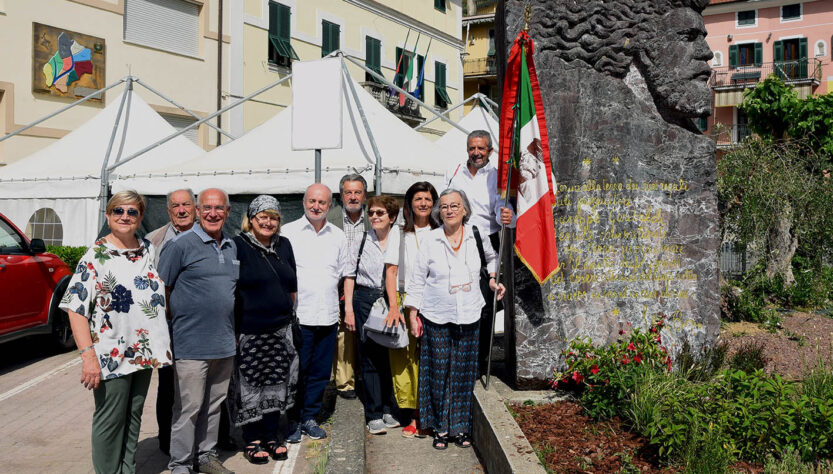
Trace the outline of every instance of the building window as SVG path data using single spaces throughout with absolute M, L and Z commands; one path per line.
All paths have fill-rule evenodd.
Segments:
M 808 42 L 807 38 L 794 38 L 794 39 L 775 41 L 773 44 L 773 55 L 775 66 L 775 74 L 782 78 L 796 79 L 808 77 Z
M 495 43 L 495 30 L 493 29 L 489 29 L 488 34 L 489 38 L 489 42 L 488 44 L 489 48 L 487 54 L 490 58 L 496 54 Z
M 451 101 L 446 89 L 446 65 L 439 62 L 435 62 L 435 105 L 439 108 L 447 108 Z
M 183 130 L 198 120 L 196 118 L 177 115 L 164 114 L 159 114 L 177 131 Z M 182 134 L 182 135 L 190 140 L 199 146 L 199 127 L 195 127 Z
M 714 51 L 713 53 L 712 66 L 715 67 L 719 67 L 723 65 L 722 53 L 719 51 Z
M 706 117 L 699 117 L 695 119 L 694 120 L 696 125 L 699 130 L 704 133 L 707 131 L 708 127 L 708 118 Z
M 444 0 L 434 0 L 434 5 L 435 9 L 440 10 L 438 11 L 445 12 L 446 10 L 446 1 Z
M 730 67 L 756 66 L 760 67 L 763 62 L 763 43 L 743 43 L 745 44 L 731 45 L 729 48 L 729 57 Z
M 324 20 L 322 22 L 322 48 L 321 46 L 322 57 L 324 57 L 340 48 L 340 25 Z
M 35 212 L 29 220 L 27 224 L 25 232 L 30 239 L 43 239 L 46 245 L 62 245 L 63 233 L 62 224 L 60 219 L 53 209 L 47 208 L 41 208 Z
M 183 0 L 125 0 L 123 22 L 123 37 L 125 41 L 179 54 L 194 56 L 199 56 L 199 5 Z
M 268 60 L 271 64 L 289 67 L 292 60 L 300 60 L 291 44 L 290 39 L 290 7 L 276 2 L 269 1 L 269 19 Z
M 375 38 L 366 35 L 366 59 L 365 64 L 367 68 L 372 70 L 380 75 L 383 75 L 381 68 L 381 41 Z M 380 83 L 383 82 L 369 73 L 365 73 L 365 80 Z
M 795 4 L 785 5 L 781 7 L 781 20 L 784 21 L 800 20 L 802 16 L 802 3 L 797 3 Z
M 740 27 L 741 26 L 757 26 L 757 10 L 748 10 L 746 11 L 740 11 L 736 13 L 736 25 Z

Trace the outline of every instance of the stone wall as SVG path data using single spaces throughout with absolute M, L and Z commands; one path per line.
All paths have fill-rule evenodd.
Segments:
M 644 328 L 660 313 L 668 317 L 662 340 L 672 354 L 677 354 L 686 340 L 696 353 L 714 342 L 719 332 L 718 250 L 720 239 L 715 182 L 714 143 L 698 131 L 691 118 L 710 113 L 711 96 L 707 83 L 711 53 L 705 43 L 701 12 L 705 2 L 674 0 L 626 0 L 616 1 L 532 0 L 533 13 L 529 32 L 536 44 L 535 60 L 548 122 L 553 170 L 558 190 L 554 213 L 561 272 L 541 288 L 523 265 L 514 262 L 515 314 L 508 326 L 507 345 L 516 385 L 523 387 L 541 386 L 563 362 L 561 352 L 574 338 L 589 337 L 600 344 L 614 341 L 629 326 Z M 513 0 L 505 0 L 498 16 L 505 42 L 500 54 L 504 59 L 522 23 L 523 3 Z

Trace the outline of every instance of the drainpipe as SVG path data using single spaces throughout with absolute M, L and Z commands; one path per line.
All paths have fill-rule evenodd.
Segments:
M 223 42 L 222 38 L 223 34 L 223 0 L 219 0 L 218 9 L 218 48 L 217 55 L 218 59 L 217 64 L 217 110 L 222 109 L 222 60 Z M 220 146 L 222 137 L 221 133 L 218 129 L 216 138 L 217 146 Z M 221 130 L 222 128 L 222 115 L 218 115 L 217 120 L 217 128 Z

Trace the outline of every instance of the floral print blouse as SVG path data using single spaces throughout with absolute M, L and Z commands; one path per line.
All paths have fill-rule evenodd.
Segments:
M 153 262 L 156 250 L 147 239 L 140 240 L 140 247 L 135 249 L 119 249 L 102 238 L 89 248 L 80 261 L 59 306 L 63 310 L 75 312 L 88 318 L 92 340 L 101 365 L 102 379 L 111 379 L 141 370 L 171 365 L 172 358 L 170 339 L 166 317 L 165 285 L 158 275 Z

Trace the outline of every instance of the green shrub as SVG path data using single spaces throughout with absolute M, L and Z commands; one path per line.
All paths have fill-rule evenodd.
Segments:
M 801 393 L 811 398 L 833 398 L 833 372 L 820 355 L 814 366 L 806 373 L 801 383 Z
M 688 380 L 695 381 L 706 381 L 712 378 L 726 363 L 729 347 L 727 342 L 721 341 L 705 349 L 699 356 L 692 353 L 688 341 L 685 341 L 676 362 L 677 373 Z
M 736 370 L 740 370 L 748 373 L 752 373 L 758 370 L 763 370 L 766 366 L 768 361 L 764 353 L 764 342 L 753 340 L 742 344 L 734 354 L 729 359 L 728 366 Z
M 56 255 L 73 271 L 74 271 L 79 261 L 87 249 L 87 247 L 81 246 L 77 247 L 67 246 L 47 246 L 47 251 Z
M 570 351 L 564 351 L 567 367 L 566 371 L 555 373 L 555 385 L 560 388 L 576 390 L 580 394 L 582 406 L 592 418 L 609 418 L 621 412 L 622 406 L 636 385 L 636 381 L 646 373 L 670 371 L 672 361 L 666 349 L 661 343 L 660 332 L 665 323 L 665 317 L 661 316 L 653 322 L 648 331 L 644 333 L 639 329 L 634 329 L 626 338 L 620 337 L 616 343 L 602 347 L 596 347 L 589 339 L 571 341 Z M 626 331 L 620 331 L 620 336 L 624 336 Z
M 818 463 L 803 463 L 800 455 L 793 447 L 788 447 L 777 459 L 771 454 L 767 455 L 763 470 L 763 474 L 782 474 L 786 473 L 793 474 L 825 474 L 833 472 L 833 464 L 830 460 L 822 461 Z

